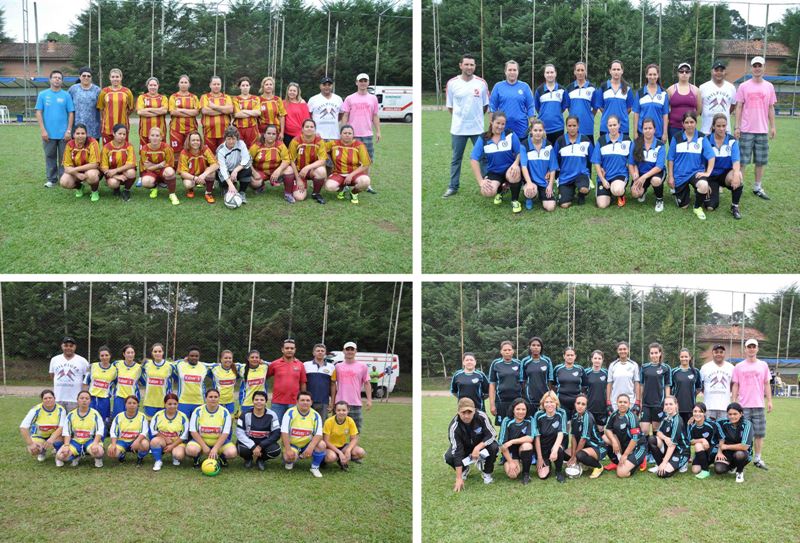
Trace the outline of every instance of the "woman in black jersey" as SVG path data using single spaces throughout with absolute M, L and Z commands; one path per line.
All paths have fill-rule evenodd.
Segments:
M 592 413 L 588 411 L 588 397 L 584 394 L 579 394 L 575 401 L 575 413 L 572 418 L 571 425 L 572 444 L 566 452 L 568 458 L 567 465 L 574 465 L 580 463 L 593 468 L 590 478 L 594 479 L 602 475 L 603 469 L 600 462 L 607 453 L 604 443 L 597 430 L 596 422 Z
M 602 351 L 598 350 L 594 350 L 590 357 L 591 366 L 584 369 L 582 388 L 585 392 L 587 399 L 587 409 L 592 415 L 597 427 L 597 431 L 602 435 L 608 415 L 613 411 L 610 407 L 610 403 L 607 398 L 608 371 L 603 367 L 604 356 Z
M 510 407 L 511 416 L 504 419 L 499 436 L 500 452 L 504 460 L 504 469 L 507 476 L 511 479 L 516 479 L 521 473 L 522 477 L 521 482 L 524 485 L 530 483 L 530 471 L 533 453 L 532 419 L 529 415 L 530 411 L 528 403 L 523 398 L 517 398 Z
M 679 355 L 680 366 L 676 367 L 671 370 L 671 392 L 676 398 L 680 409 L 679 414 L 686 427 L 692 416 L 692 410 L 696 402 L 696 398 L 697 392 L 702 390 L 702 386 L 701 373 L 692 365 L 692 357 L 688 349 L 685 348 L 680 350 Z
M 500 350 L 501 357 L 496 359 L 491 363 L 488 376 L 489 384 L 489 393 L 490 413 L 495 416 L 495 424 L 499 426 L 503 418 L 510 416 L 508 412 L 512 402 L 521 396 L 521 385 L 522 377 L 520 369 L 520 361 L 514 357 L 514 345 L 510 340 L 501 341 Z
M 529 342 L 529 354 L 521 360 L 523 384 L 523 396 L 526 397 L 530 405 L 538 405 L 542 395 L 550 389 L 553 379 L 553 368 L 552 363 L 549 357 L 543 354 L 543 343 L 541 338 L 537 337 L 532 337 Z
M 690 452 L 690 446 L 683 420 L 678 415 L 678 404 L 675 396 L 667 396 L 664 400 L 664 408 L 665 416 L 656 434 L 648 438 L 648 445 L 656 465 L 648 470 L 662 478 L 670 477 L 679 471 L 686 471 Z
M 727 406 L 727 418 L 716 421 L 720 431 L 720 439 L 718 451 L 715 457 L 715 473 L 720 474 L 735 470 L 737 483 L 744 483 L 744 468 L 752 459 L 753 432 L 751 422 L 743 417 L 743 407 L 736 401 Z
M 281 452 L 279 442 L 281 434 L 280 423 L 275 412 L 266 408 L 267 402 L 267 394 L 262 390 L 256 390 L 253 395 L 253 409 L 240 415 L 237 421 L 236 435 L 237 439 L 237 449 L 240 456 L 245 460 L 244 467 L 248 468 L 252 467 L 254 461 L 260 471 L 265 471 L 265 460 L 277 458 Z
M 605 470 L 615 470 L 618 477 L 627 478 L 637 471 L 636 469 L 642 462 L 646 454 L 646 444 L 641 437 L 638 420 L 634 413 L 630 409 L 630 397 L 623 393 L 617 397 L 617 410 L 610 415 L 605 428 L 603 439 L 610 449 L 609 455 L 610 463 L 605 466 Z
M 558 396 L 550 390 L 542 398 L 540 402 L 540 409 L 533 417 L 533 432 L 537 462 L 537 474 L 540 479 L 545 479 L 549 477 L 551 469 L 551 462 L 554 466 L 557 480 L 562 484 L 565 480 L 565 476 L 562 470 L 565 457 L 565 444 L 568 439 L 567 432 L 567 416 L 565 411 L 560 408 Z
M 575 364 L 576 356 L 576 351 L 571 347 L 567 347 L 563 354 L 564 363 L 560 364 L 554 368 L 554 375 L 555 391 L 557 395 L 562 409 L 564 409 L 567 415 L 567 420 L 570 420 L 574 411 L 574 405 L 575 399 L 580 392 L 583 381 L 583 368 L 579 365 Z
M 703 402 L 699 402 L 694 406 L 693 413 L 693 417 L 688 428 L 688 435 L 691 447 L 695 452 L 692 464 L 692 471 L 697 479 L 704 479 L 710 476 L 709 465 L 713 460 L 717 453 L 719 440 L 719 428 L 715 422 L 706 419 L 706 406 Z

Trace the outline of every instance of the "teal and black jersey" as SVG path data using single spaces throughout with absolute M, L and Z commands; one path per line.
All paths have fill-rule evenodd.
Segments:
M 720 437 L 720 443 L 731 444 L 744 444 L 749 446 L 748 454 L 752 451 L 753 439 L 753 433 L 751 421 L 742 417 L 739 423 L 735 425 L 726 418 L 720 419 L 717 421 Z
M 664 362 L 656 364 L 648 362 L 643 365 L 641 372 L 642 394 L 642 405 L 645 407 L 661 407 L 663 403 L 665 395 L 665 387 L 672 386 L 671 373 L 671 368 Z
M 517 422 L 514 418 L 508 417 L 503 420 L 498 440 L 499 444 L 503 444 L 511 440 L 517 439 L 524 436 L 528 436 L 533 437 L 533 417 L 527 417 L 520 422 Z
M 581 415 L 576 412 L 572 417 L 571 426 L 571 434 L 573 437 L 573 441 L 576 445 L 580 439 L 586 439 L 586 445 L 599 449 L 605 446 L 603 441 L 597 430 L 596 422 L 593 415 L 587 410 Z
M 521 396 L 521 364 L 519 360 L 513 359 L 509 362 L 504 361 L 501 357 L 493 361 L 490 367 L 488 379 L 490 383 L 494 383 L 496 387 L 496 401 L 506 402 L 510 402 Z
M 587 411 L 591 413 L 606 413 L 608 373 L 607 369 L 601 368 L 596 371 L 590 367 L 586 367 L 583 372 L 582 388 L 587 396 Z
M 541 398 L 549 389 L 553 381 L 553 367 L 550 358 L 544 355 L 540 355 L 539 359 L 534 359 L 530 356 L 523 358 L 521 362 L 521 379 L 525 392 L 525 396 L 531 405 L 538 406 Z
M 640 430 L 638 420 L 634 413 L 628 411 L 622 416 L 619 411 L 615 411 L 609 418 L 604 429 L 609 430 L 616 436 L 620 443 L 621 451 L 625 450 L 631 440 L 637 442 L 636 447 L 645 447 L 645 440 L 640 439 Z
M 658 431 L 671 439 L 675 445 L 675 454 L 681 457 L 688 457 L 690 452 L 690 444 L 688 432 L 684 425 L 683 421 L 679 415 L 675 414 L 674 416 L 666 416 L 662 421 Z
M 572 367 L 568 367 L 563 363 L 555 367 L 553 371 L 554 377 L 555 391 L 558 396 L 559 400 L 563 403 L 565 399 L 568 401 L 574 401 L 578 394 L 580 393 L 583 380 L 583 368 L 575 363 Z
M 489 381 L 485 374 L 478 370 L 468 373 L 463 369 L 455 372 L 452 377 L 450 391 L 457 399 L 466 398 L 472 399 L 477 409 L 484 410 L 484 399 L 488 397 Z
M 684 413 L 691 412 L 696 402 L 696 396 L 698 392 L 702 390 L 702 380 L 699 370 L 693 367 L 689 367 L 685 370 L 680 367 L 676 367 L 671 370 L 671 389 L 672 395 L 676 397 L 678 402 L 679 412 Z
M 720 438 L 720 427 L 714 422 L 706 419 L 702 425 L 698 425 L 693 421 L 689 424 L 688 431 L 690 443 L 694 440 L 706 439 L 711 447 L 712 454 L 716 454 Z
M 557 437 L 559 433 L 563 433 L 566 440 L 562 440 L 562 444 L 566 447 L 567 421 L 568 423 L 566 411 L 558 407 L 552 416 L 548 416 L 546 412 L 542 410 L 537 411 L 533 417 L 533 437 L 539 437 L 543 440 L 548 441 L 552 441 Z

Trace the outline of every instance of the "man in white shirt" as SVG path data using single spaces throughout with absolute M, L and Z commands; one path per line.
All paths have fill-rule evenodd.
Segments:
M 712 68 L 712 79 L 702 84 L 699 88 L 702 100 L 702 125 L 701 132 L 705 135 L 709 135 L 712 130 L 712 122 L 715 114 L 722 113 L 726 116 L 728 133 L 732 134 L 733 127 L 730 121 L 730 115 L 735 109 L 736 87 L 725 79 L 726 69 L 725 63 L 717 59 Z
M 324 76 L 320 81 L 320 93 L 313 96 L 308 100 L 307 104 L 311 118 L 316 122 L 316 130 L 320 137 L 327 141 L 335 140 L 339 138 L 339 121 L 341 116 L 342 98 L 332 92 L 333 84 L 333 79 L 328 76 Z
M 474 75 L 476 65 L 474 57 L 464 54 L 460 63 L 461 74 L 449 80 L 446 87 L 446 106 L 452 115 L 451 128 L 452 155 L 449 186 L 442 197 L 446 198 L 456 194 L 459 188 L 462 161 L 467 139 L 474 143 L 484 130 L 484 115 L 488 108 L 489 102 L 489 92 L 487 83 L 481 78 Z
M 733 364 L 725 360 L 725 347 L 721 344 L 715 344 L 712 349 L 712 360 L 705 363 L 700 369 L 703 385 L 703 400 L 707 407 L 706 416 L 714 421 L 726 417 L 726 409 L 731 400 L 731 394 L 732 376 L 734 368 Z
M 63 406 L 67 412 L 77 408 L 77 395 L 83 388 L 84 379 L 90 368 L 88 361 L 75 353 L 76 347 L 75 339 L 68 336 L 63 338 L 61 346 L 62 353 L 51 358 L 49 372 L 53 379 L 56 402 Z

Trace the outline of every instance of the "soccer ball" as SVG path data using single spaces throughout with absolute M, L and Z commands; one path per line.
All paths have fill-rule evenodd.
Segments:
M 232 193 L 226 192 L 224 196 L 224 205 L 230 209 L 236 209 L 242 205 L 242 200 L 241 196 L 237 193 Z
M 215 459 L 208 458 L 204 460 L 201 466 L 202 473 L 207 476 L 216 476 L 220 471 L 220 465 L 219 461 Z
M 571 478 L 579 478 L 582 474 L 582 467 L 579 463 L 574 465 L 566 466 L 565 471 L 566 475 Z

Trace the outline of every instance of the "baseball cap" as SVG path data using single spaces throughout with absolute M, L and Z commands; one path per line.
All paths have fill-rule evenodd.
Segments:
M 364 79 L 368 80 L 368 82 L 370 78 L 369 78 L 368 74 L 364 73 L 361 73 L 357 75 L 356 80 L 357 81 Z
M 760 56 L 756 56 L 751 59 L 751 66 L 758 63 L 762 65 L 762 67 L 765 63 L 764 57 Z
M 346 342 L 343 347 L 343 350 L 349 348 L 357 349 L 357 346 L 355 342 L 349 341 L 351 342 Z
M 333 79 L 331 77 L 327 76 L 323 76 L 320 81 L 320 84 L 333 83 Z
M 712 347 L 712 351 L 722 349 L 720 350 L 725 350 L 725 346 L 721 344 L 716 344 Z
M 70 336 L 64 336 L 61 343 L 64 344 L 76 344 L 76 343 L 75 339 Z
M 464 397 L 458 401 L 458 409 L 457 407 L 458 412 L 467 411 L 467 410 L 475 412 L 475 405 L 472 399 Z
M 712 68 L 712 69 L 721 68 L 726 68 L 726 64 L 721 60 L 716 60 L 713 65 Z
M 755 345 L 757 348 L 759 344 L 757 340 L 753 338 L 749 338 L 751 339 L 746 340 L 745 345 L 746 347 L 751 345 Z
M 684 62 L 679 64 L 677 69 L 679 70 L 685 67 L 686 68 L 688 68 L 691 72 L 692 68 L 691 66 L 688 62 Z

